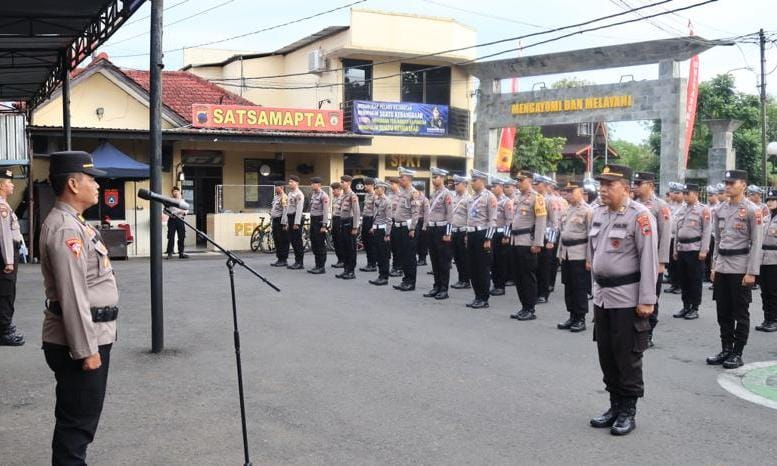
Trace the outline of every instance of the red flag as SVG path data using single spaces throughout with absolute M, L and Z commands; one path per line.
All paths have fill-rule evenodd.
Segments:
M 686 125 L 684 151 L 685 163 L 685 167 L 687 168 L 690 146 L 694 128 L 697 105 L 699 82 L 699 59 L 698 55 L 694 55 L 690 61 L 690 66 L 687 89 L 686 113 Z M 690 35 L 693 36 L 693 29 L 689 20 Z
M 516 128 L 503 128 L 501 134 L 499 146 L 497 154 L 497 159 L 496 168 L 498 173 L 510 173 L 516 132 Z M 511 92 L 515 94 L 518 90 L 518 78 L 511 78 Z

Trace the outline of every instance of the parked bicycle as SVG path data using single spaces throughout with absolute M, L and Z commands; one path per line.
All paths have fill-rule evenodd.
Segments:
M 267 221 L 265 217 L 261 217 L 259 225 L 257 225 L 252 233 L 250 244 L 251 250 L 254 252 L 260 251 L 264 253 L 271 253 L 275 251 L 275 246 L 272 235 L 272 227 L 271 222 Z

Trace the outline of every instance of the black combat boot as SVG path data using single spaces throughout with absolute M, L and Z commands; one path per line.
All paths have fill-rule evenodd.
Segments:
M 709 365 L 720 365 L 730 357 L 732 353 L 732 349 L 730 345 L 723 345 L 721 352 L 716 355 L 707 358 L 705 362 Z
M 735 369 L 740 367 L 744 365 L 742 357 L 741 351 L 734 350 L 729 356 L 721 365 L 726 369 Z
M 767 332 L 773 332 L 777 331 L 777 321 L 773 320 L 769 320 L 764 323 L 762 327 L 762 331 Z
M 617 394 L 610 393 L 610 408 L 606 412 L 599 416 L 595 417 L 590 420 L 590 426 L 597 428 L 602 428 L 611 427 L 615 422 L 619 412 L 620 406 L 620 398 Z
M 575 317 L 571 314 L 570 313 L 570 317 L 564 322 L 557 324 L 557 328 L 561 330 L 569 330 L 575 322 Z
M 626 436 L 636 428 L 636 424 L 635 420 L 637 397 L 623 397 L 621 401 L 619 412 L 617 418 L 610 429 L 610 434 L 617 436 Z
M 423 297 L 433 298 L 434 297 L 440 292 L 440 288 L 438 286 L 434 286 L 429 292 L 423 294 Z
M 690 308 L 684 304 L 682 309 L 673 315 L 674 318 L 685 318 L 686 315 L 690 312 L 691 312 Z
M 569 328 L 570 332 L 576 333 L 581 332 L 586 330 L 585 315 L 579 316 L 575 316 L 574 322 L 572 324 Z
M 684 317 L 687 320 L 692 320 L 697 319 L 699 318 L 698 309 L 698 305 L 692 305 L 689 311 Z

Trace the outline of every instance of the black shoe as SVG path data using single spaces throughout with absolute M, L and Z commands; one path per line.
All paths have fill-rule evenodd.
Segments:
M 527 321 L 536 319 L 536 315 L 534 314 L 534 310 L 527 310 L 523 309 L 525 310 L 520 311 L 516 317 L 515 318 L 520 321 Z
M 25 344 L 25 339 L 23 335 L 15 332 L 6 333 L 5 335 L 0 335 L 0 346 L 21 346 Z
M 684 319 L 689 320 L 699 319 L 698 309 L 698 307 L 692 307 L 689 311 L 684 317 Z
M 557 328 L 561 330 L 569 330 L 575 322 L 571 317 L 570 318 L 565 321 L 565 322 L 557 324 Z
M 581 332 L 586 330 L 586 326 L 584 318 L 583 319 L 579 319 L 574 322 L 569 328 L 570 332 L 576 333 Z
M 764 327 L 768 324 L 769 321 L 768 320 L 764 320 L 761 324 L 755 326 L 754 329 L 757 331 L 764 331 Z
M 283 260 L 277 260 L 277 261 L 271 264 L 270 265 L 274 267 L 286 267 L 287 265 L 287 261 Z
M 449 296 L 447 291 L 445 290 L 441 290 L 441 291 L 437 293 L 438 294 L 433 297 L 437 300 L 441 300 L 448 299 Z
M 347 280 L 355 279 L 356 277 L 354 272 L 352 271 L 344 273 L 341 277 L 342 279 Z
M 617 436 L 624 436 L 629 434 L 636 428 L 636 424 L 634 415 L 632 414 L 620 412 L 617 417 L 610 429 L 610 434 Z
M 777 321 L 776 321 L 771 320 L 766 322 L 763 326 L 762 331 L 770 333 L 773 332 L 777 331 Z
M 505 289 L 503 288 L 494 288 L 490 290 L 489 294 L 492 296 L 501 296 L 505 294 Z
M 441 290 L 437 287 L 433 287 L 429 292 L 423 294 L 423 297 L 431 298 L 436 296 L 440 291 Z
M 168 260 L 172 259 L 173 255 L 172 253 L 167 253 L 166 258 Z
M 315 268 L 307 270 L 308 273 L 315 274 L 324 274 L 326 271 L 324 267 L 315 267 Z
M 415 290 L 415 285 L 407 283 L 402 283 L 399 285 L 394 285 L 393 288 L 402 291 L 411 291 Z
M 479 309 L 488 308 L 490 304 L 486 301 L 480 300 L 476 300 L 468 306 L 472 308 L 473 309 Z
M 287 266 L 287 269 L 294 270 L 299 270 L 304 268 L 302 263 L 295 263 Z
M 368 265 L 368 266 L 360 268 L 359 270 L 365 272 L 373 272 L 377 271 L 377 267 Z
M 616 396 L 611 394 L 610 399 L 611 406 L 608 410 L 599 416 L 595 417 L 590 420 L 590 425 L 595 428 L 608 428 L 612 426 L 615 422 L 618 416 L 619 408 L 619 400 Z
M 425 274 L 430 275 L 434 275 L 434 271 L 429 271 Z
M 451 284 L 451 288 L 456 289 L 466 289 L 471 288 L 471 286 L 469 282 L 458 282 L 452 285 Z
M 369 280 L 369 283 L 373 285 L 380 286 L 384 286 L 388 284 L 388 280 L 384 278 L 379 278 L 375 280 Z
M 673 315 L 674 318 L 684 318 L 690 311 L 690 309 L 686 307 L 683 307 L 681 310 L 674 314 Z
M 540 296 L 537 300 L 537 304 L 543 304 L 548 302 L 548 298 L 547 297 Z
M 426 266 L 427 264 L 426 260 L 424 259 L 417 261 L 417 266 Z
M 515 313 L 511 314 L 510 317 L 512 319 L 518 319 L 519 315 L 523 315 L 521 314 L 526 310 L 522 308 L 523 309 L 521 309 Z
M 343 278 L 343 277 L 346 273 L 344 270 L 343 272 L 335 275 L 335 277 L 339 279 Z
M 744 365 L 741 354 L 732 353 L 721 365 L 726 369 L 735 369 L 740 367 Z
M 336 263 L 331 265 L 332 268 L 344 268 L 344 264 L 342 262 L 338 262 Z
M 508 287 L 515 286 L 515 282 L 511 280 L 507 280 L 505 283 L 505 287 Z
M 721 352 L 714 356 L 708 357 L 705 362 L 709 365 L 720 365 L 730 357 L 732 353 L 730 349 L 723 349 Z
M 179 256 L 180 259 L 188 259 L 189 257 L 190 256 L 184 253 L 180 253 Z
M 403 272 L 399 270 L 392 270 L 389 274 L 389 276 L 394 277 L 399 277 L 403 276 Z
M 664 292 L 668 294 L 681 294 L 681 292 L 680 288 L 672 286 L 672 287 L 665 289 Z

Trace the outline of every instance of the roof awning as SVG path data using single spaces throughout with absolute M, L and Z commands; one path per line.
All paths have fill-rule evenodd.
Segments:
M 150 169 L 149 165 L 137 161 L 122 152 L 108 142 L 103 142 L 97 148 L 92 151 L 92 155 L 95 168 L 108 172 L 105 178 L 115 178 L 139 180 L 140 179 L 148 179 L 150 176 Z

